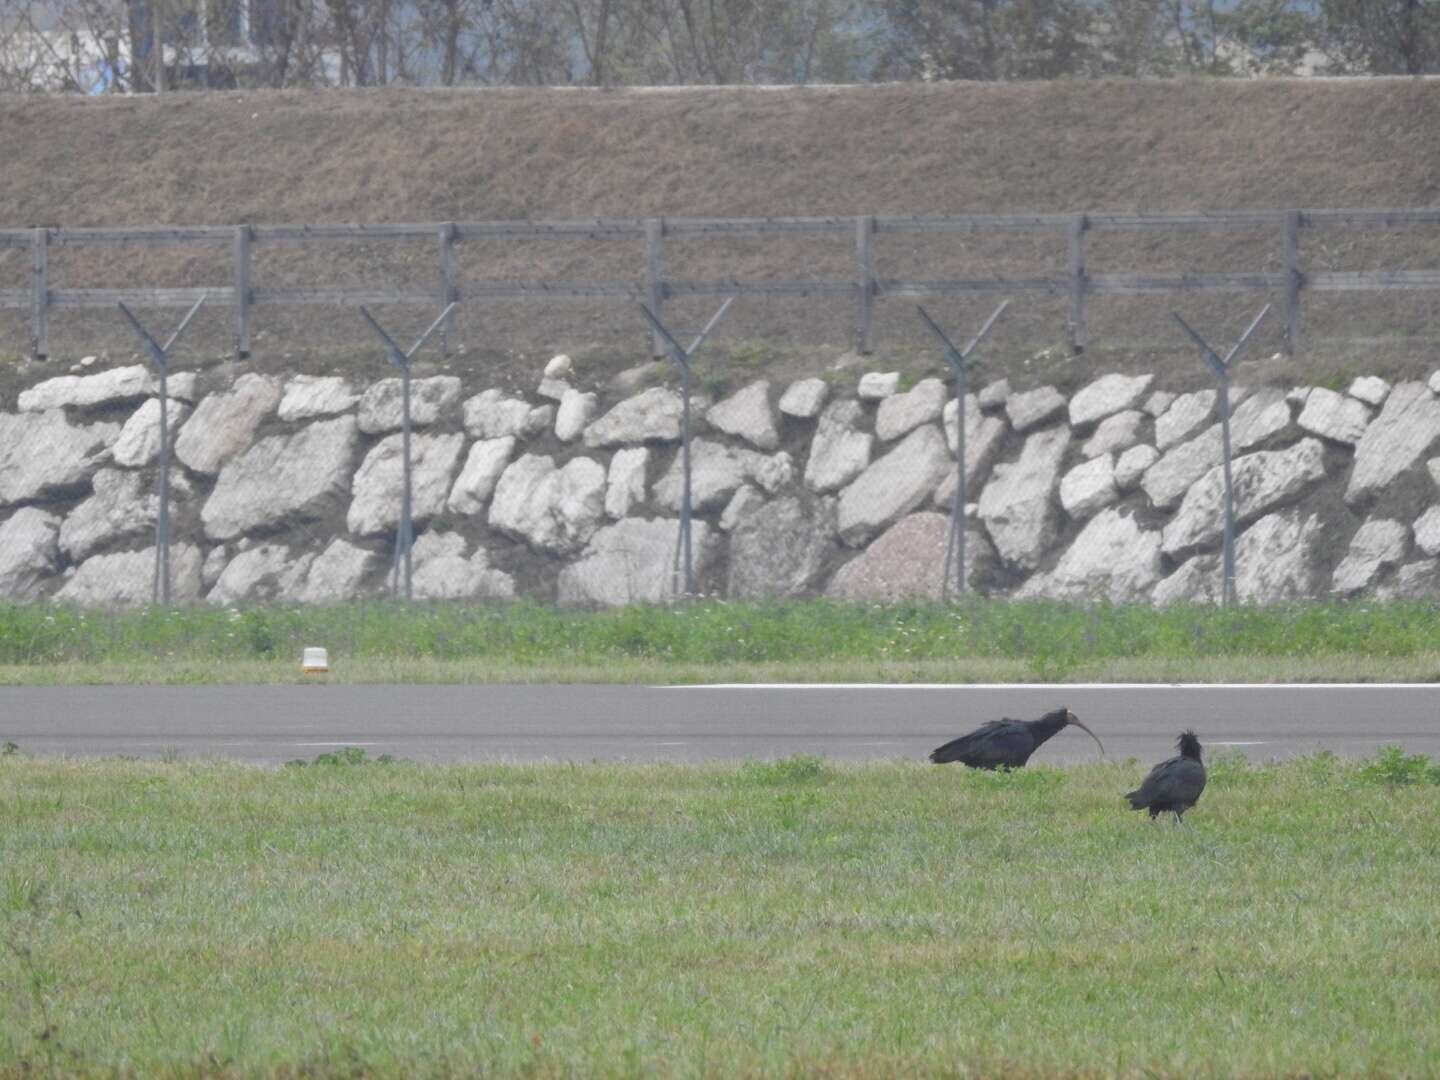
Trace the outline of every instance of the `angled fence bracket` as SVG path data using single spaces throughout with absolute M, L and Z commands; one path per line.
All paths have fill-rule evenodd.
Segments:
M 949 598 L 952 564 L 955 568 L 955 591 L 962 595 L 966 590 L 965 562 L 966 550 L 964 512 L 967 497 L 966 484 L 966 444 L 964 403 L 967 391 L 966 364 L 972 353 L 987 336 L 1011 301 L 1007 298 L 999 305 L 964 349 L 958 349 L 922 306 L 916 306 L 919 315 L 939 341 L 955 375 L 955 392 L 957 435 L 957 484 L 947 536 L 942 583 L 942 601 Z
M 406 352 L 402 350 L 363 305 L 358 310 L 385 346 L 389 362 L 400 370 L 402 385 L 402 445 L 403 471 L 401 513 L 396 535 L 395 556 L 391 578 L 392 596 L 398 596 L 402 581 L 406 601 L 413 600 L 413 571 L 412 550 L 414 541 L 412 510 L 411 405 L 411 359 L 434 333 L 445 323 L 456 305 L 452 301 Z
M 1230 425 L 1230 365 L 1250 339 L 1270 310 L 1272 305 L 1267 304 L 1222 359 L 1199 334 L 1187 324 L 1178 313 L 1172 312 L 1173 318 L 1200 349 L 1202 360 L 1217 379 L 1222 428 L 1223 472 L 1225 491 L 1223 539 L 1223 604 L 1228 607 L 1236 605 L 1235 564 L 1234 546 L 1235 534 L 1235 520 L 1232 481 L 1232 459 Z
M 649 308 L 642 304 L 639 308 L 657 337 L 666 344 L 670 357 L 682 372 L 682 473 L 683 479 L 678 540 L 672 574 L 672 590 L 687 597 L 693 596 L 695 591 L 691 538 L 693 510 L 692 504 L 691 441 L 691 358 L 726 312 L 734 299 L 732 295 L 724 301 L 688 348 L 683 347 Z
M 169 492 L 170 443 L 168 417 L 168 381 L 169 353 L 206 301 L 203 294 L 195 303 L 163 346 L 157 342 L 122 301 L 116 305 L 141 339 L 159 381 L 160 427 L 158 493 L 155 564 L 152 591 L 152 603 L 171 604 Z

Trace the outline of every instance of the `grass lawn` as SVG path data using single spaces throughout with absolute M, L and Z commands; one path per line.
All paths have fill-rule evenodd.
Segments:
M 329 648 L 333 680 L 364 682 L 644 682 L 1411 681 L 1440 681 L 1440 608 L 1431 603 L 1319 603 L 1228 611 L 1210 606 L 1118 607 L 978 600 L 960 604 L 917 603 L 886 606 L 811 601 L 711 602 L 586 612 L 526 603 L 490 607 L 461 604 L 362 604 L 330 608 L 162 609 L 106 613 L 43 605 L 0 605 L 0 684 L 270 682 L 298 680 L 300 650 L 312 644 Z
M 825 1075 L 1434 1075 L 1440 1047 L 1440 767 L 1395 752 L 1366 764 L 1324 755 L 1258 768 L 1232 756 L 1213 763 L 1210 787 L 1182 829 L 1124 810 L 1120 798 L 1149 763 L 1128 762 L 990 775 L 910 763 L 835 766 L 811 758 L 716 766 L 430 766 L 350 762 L 270 769 L 209 762 L 77 761 L 0 757 L 0 1073 L 230 1074 Z

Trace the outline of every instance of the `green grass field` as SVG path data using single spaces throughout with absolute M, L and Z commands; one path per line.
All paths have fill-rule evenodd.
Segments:
M 966 682 L 1087 681 L 1436 681 L 1440 676 L 1440 609 L 1429 603 L 1337 603 L 1226 610 L 1206 606 L 1116 607 L 997 601 L 879 606 L 820 601 L 732 603 L 712 600 L 686 605 L 583 612 L 523 603 L 502 606 L 365 604 L 331 608 L 165 609 L 107 613 L 40 605 L 0 605 L 0 684 L 59 682 L 267 682 L 296 680 L 302 647 L 323 644 L 332 654 L 332 679 L 351 681 L 529 682 L 904 681 Z
M 721 766 L 426 766 L 345 761 L 273 770 L 219 763 L 28 759 L 22 751 L 0 757 L 0 1075 L 822 1075 L 1426 1076 L 1440 1067 L 1440 766 L 1393 751 L 1364 764 L 1325 755 L 1259 768 L 1232 757 L 1213 762 L 1210 788 L 1180 829 L 1124 810 L 1119 796 L 1144 773 L 1136 761 L 992 775 L 909 763 L 838 766 L 808 758 Z

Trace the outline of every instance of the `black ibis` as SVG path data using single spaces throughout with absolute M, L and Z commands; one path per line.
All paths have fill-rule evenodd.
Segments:
M 1138 789 L 1125 795 L 1133 810 L 1148 810 L 1152 820 L 1163 812 L 1173 812 L 1177 823 L 1181 823 L 1183 813 L 1196 803 L 1206 784 L 1206 770 L 1201 760 L 1202 752 L 1201 745 L 1193 730 L 1186 730 L 1178 738 L 1179 755 L 1159 763 L 1152 769 Z
M 930 760 L 937 764 L 959 762 L 974 768 L 992 770 L 1000 767 L 1021 768 L 1038 748 L 1067 725 L 1077 726 L 1092 736 L 1104 754 L 1103 745 L 1095 734 L 1070 711 L 1062 707 L 1031 721 L 1004 719 L 988 722 L 970 733 L 955 739 L 931 752 Z

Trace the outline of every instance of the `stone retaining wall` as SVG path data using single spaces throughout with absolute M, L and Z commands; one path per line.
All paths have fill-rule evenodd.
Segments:
M 523 596 L 575 606 L 669 599 L 680 493 L 680 395 L 663 386 L 617 393 L 584 386 L 567 357 L 553 359 L 529 396 L 465 385 L 449 375 L 414 382 L 414 587 L 418 597 L 491 601 Z M 956 408 L 946 384 L 929 378 L 900 393 L 896 376 L 874 373 L 777 385 L 757 380 L 718 402 L 696 401 L 693 451 L 694 557 L 706 593 L 738 597 L 827 595 L 861 600 L 938 595 L 948 509 L 955 493 Z M 1223 487 L 1215 391 L 1170 394 L 1146 376 L 1104 375 L 1068 398 L 1049 386 L 1014 394 L 1002 380 L 966 400 L 969 581 L 978 591 L 1019 597 L 1161 603 L 1219 598 Z M 221 386 L 214 374 L 171 376 L 173 588 L 177 601 L 225 604 L 338 602 L 383 594 L 392 553 L 402 468 L 398 379 L 357 386 L 340 377 L 242 375 Z M 1248 602 L 1365 595 L 1440 598 L 1440 439 L 1440 374 L 1424 384 L 1357 378 L 1348 388 L 1238 388 L 1231 392 L 1239 597 Z M 104 605 L 146 603 L 151 589 L 158 421 L 153 379 L 139 366 L 48 379 L 19 394 L 14 411 L 0 413 L 0 598 Z

